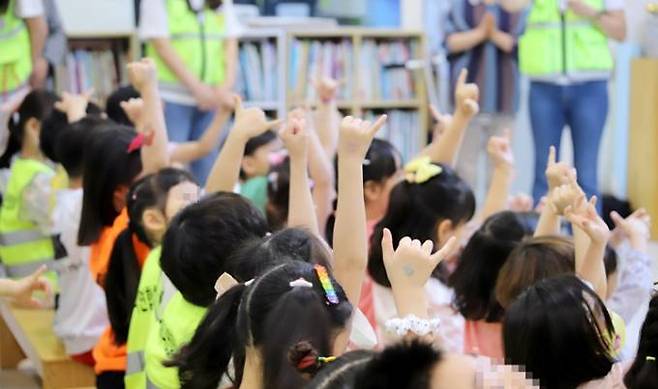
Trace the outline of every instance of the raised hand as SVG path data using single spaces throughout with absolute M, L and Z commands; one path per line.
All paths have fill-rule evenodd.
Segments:
M 38 309 L 48 307 L 52 296 L 51 286 L 47 280 L 41 276 L 47 271 L 46 266 L 42 266 L 32 274 L 17 281 L 16 282 L 11 293 L 12 297 L 12 303 L 17 306 L 23 308 Z M 34 298 L 33 293 L 40 290 L 46 294 L 43 299 Z
M 456 238 L 452 237 L 440 250 L 433 254 L 433 242 L 429 240 L 421 244 L 420 240 L 413 240 L 408 237 L 402 238 L 396 250 L 394 250 L 391 232 L 387 229 L 384 229 L 382 241 L 382 247 L 383 259 L 387 274 L 393 289 L 403 290 L 408 288 L 413 289 L 423 288 L 431 276 L 432 273 L 441 261 L 453 252 L 457 244 Z
M 230 90 L 221 86 L 214 88 L 214 91 L 216 102 L 219 106 L 231 110 L 235 109 L 235 94 Z
M 317 95 L 321 102 L 326 103 L 330 102 L 336 99 L 339 82 L 333 78 L 327 77 L 322 77 L 322 78 L 314 80 L 314 86 L 316 90 Z
M 387 119 L 387 115 L 382 115 L 373 123 L 349 116 L 345 117 L 340 124 L 338 154 L 341 156 L 353 156 L 362 159 L 364 159 L 368 149 L 375 135 L 384 125 Z
M 570 206 L 565 209 L 565 217 L 574 225 L 578 227 L 588 235 L 592 242 L 603 245 L 607 244 L 610 237 L 610 231 L 605 222 L 599 216 L 596 210 L 596 205 L 597 199 L 594 195 L 589 202 L 578 211 L 576 211 Z
M 475 115 L 479 112 L 479 89 L 476 84 L 466 83 L 468 72 L 466 69 L 462 69 L 462 70 L 457 81 L 455 92 L 456 112 L 468 117 L 471 117 Z
M 552 208 L 555 214 L 559 215 L 563 215 L 565 211 L 570 206 L 571 210 L 577 213 L 582 212 L 584 206 L 587 202 L 585 194 L 574 179 L 571 179 L 569 183 L 560 186 L 554 189 L 549 195 L 549 204 Z
M 132 85 L 133 85 L 142 95 L 147 88 L 157 88 L 157 73 L 155 64 L 151 58 L 144 58 L 138 61 L 127 64 L 128 77 Z
M 487 147 L 488 154 L 493 163 L 496 168 L 513 168 L 514 164 L 514 157 L 511 144 L 511 131 L 507 128 L 502 136 L 494 136 L 490 138 Z
M 139 98 L 131 98 L 127 101 L 124 101 L 119 104 L 123 110 L 128 118 L 138 130 L 143 129 L 144 121 L 144 103 L 143 99 Z
M 304 158 L 307 156 L 308 142 L 308 135 L 306 131 L 306 120 L 304 116 L 298 117 L 292 114 L 291 113 L 288 120 L 279 132 L 279 136 L 282 140 L 291 158 L 291 159 Z
M 569 184 L 573 180 L 577 178 L 576 170 L 564 162 L 557 162 L 556 149 L 554 146 L 550 146 L 547 167 L 545 173 L 549 189 L 549 192 L 558 187 L 565 184 Z
M 511 196 L 508 200 L 508 207 L 510 211 L 517 212 L 531 212 L 533 209 L 533 205 L 534 201 L 533 201 L 532 197 L 526 194 L 516 194 L 518 195 Z
M 93 94 L 93 89 L 90 89 L 81 94 L 74 94 L 66 92 L 63 92 L 59 101 L 55 102 L 54 108 L 66 114 L 69 122 L 73 122 L 81 119 L 86 116 L 86 110 L 91 97 Z
M 651 215 L 643 208 L 636 211 L 625 219 L 620 216 L 615 210 L 610 215 L 615 225 L 615 228 L 612 232 L 611 245 L 613 240 L 618 241 L 624 239 L 628 239 L 632 247 L 638 250 L 645 250 L 651 235 Z
M 243 107 L 241 98 L 239 96 L 235 96 L 235 121 L 232 133 L 241 137 L 245 144 L 248 140 L 276 127 L 281 124 L 282 120 L 267 120 L 266 116 L 263 110 L 255 107 L 247 108 Z

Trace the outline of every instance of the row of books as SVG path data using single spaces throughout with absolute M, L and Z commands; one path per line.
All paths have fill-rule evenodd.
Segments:
M 409 100 L 415 98 L 413 73 L 406 69 L 406 63 L 413 58 L 415 41 L 390 41 L 380 42 L 373 40 L 364 40 L 359 56 L 359 65 L 361 69 L 359 80 L 359 97 L 367 101 L 400 100 Z
M 56 88 L 59 92 L 64 91 L 75 93 L 80 93 L 93 88 L 97 97 L 102 101 L 121 85 L 127 81 L 127 77 L 125 71 L 127 60 L 125 53 L 116 53 L 110 50 L 98 51 L 80 50 L 76 50 L 67 54 L 64 66 L 56 68 Z
M 377 119 L 381 114 L 386 113 L 388 117 L 386 125 L 378 133 L 377 137 L 390 141 L 401 152 L 404 162 L 407 162 L 414 158 L 420 151 L 420 145 L 425 143 L 423 137 L 425 133 L 421 127 L 420 117 L 418 111 L 414 110 L 391 110 L 386 112 L 376 111 L 367 111 L 365 114 L 366 119 L 373 121 Z
M 351 40 L 347 39 L 335 41 L 327 40 L 323 41 L 317 40 L 302 40 L 298 39 L 291 42 L 290 63 L 288 78 L 288 86 L 292 94 L 292 100 L 296 102 L 315 102 L 316 96 L 314 81 L 326 77 L 331 77 L 341 82 L 343 86 L 352 85 L 353 77 L 353 46 Z M 351 100 L 351 88 L 342 86 L 339 90 L 338 100 Z
M 246 101 L 267 102 L 278 101 L 278 71 L 277 48 L 275 44 L 272 40 L 263 39 L 262 41 L 249 41 L 240 45 L 239 56 L 239 72 L 236 85 L 237 91 Z

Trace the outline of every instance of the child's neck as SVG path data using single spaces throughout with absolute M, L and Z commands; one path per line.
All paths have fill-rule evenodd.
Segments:
M 78 189 L 82 188 L 82 177 L 77 177 L 73 178 L 69 177 L 69 189 Z
M 25 159 L 31 159 L 41 161 L 45 161 L 45 158 L 38 145 L 30 144 L 26 144 L 22 147 L 20 156 Z
M 252 347 L 247 347 L 246 351 L 245 362 L 242 381 L 239 389 L 260 389 L 264 388 L 262 377 L 263 377 L 263 367 L 261 358 L 258 351 Z

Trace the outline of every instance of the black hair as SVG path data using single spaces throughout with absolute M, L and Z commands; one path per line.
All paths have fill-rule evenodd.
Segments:
M 266 216 L 270 230 L 275 231 L 284 228 L 287 222 L 289 206 L 290 180 L 290 160 L 288 156 L 279 164 L 272 167 L 268 177 L 268 184 L 267 188 L 268 196 L 268 201 L 266 205 Z
M 165 234 L 162 245 L 161 268 L 187 301 L 198 306 L 207 307 L 213 302 L 216 295 L 214 288 L 215 282 L 220 275 L 226 271 L 226 260 L 245 241 L 266 236 L 267 226 L 261 212 L 246 199 L 236 194 L 221 192 L 210 195 L 196 203 L 189 205 L 173 218 Z
M 356 375 L 354 388 L 364 389 L 393 388 L 407 388 L 430 389 L 432 370 L 443 358 L 442 353 L 430 344 L 417 340 L 401 342 L 387 348 L 377 355 Z
M 4 154 L 0 158 L 0 168 L 6 168 L 10 166 L 13 156 L 21 150 L 25 133 L 25 127 L 30 119 L 34 118 L 40 122 L 44 121 L 54 109 L 54 105 L 58 98 L 55 94 L 49 91 L 41 89 L 36 89 L 27 94 L 18 108 L 11 116 L 8 124 L 9 136 Z M 44 132 L 42 127 L 42 133 Z
M 658 295 L 654 295 L 649 304 L 649 309 L 641 330 L 638 350 L 634 361 L 624 378 L 625 385 L 630 389 L 643 389 L 658 388 L 658 370 L 656 358 L 658 357 Z
M 524 238 L 533 234 L 534 230 L 528 228 L 523 219 L 516 213 L 508 211 L 495 214 L 488 218 L 469 240 L 462 253 L 456 268 L 449 278 L 449 284 L 455 291 L 453 305 L 468 320 L 474 321 L 483 320 L 490 322 L 499 322 L 502 318 L 504 311 L 495 297 L 495 287 L 499 271 L 507 259 L 510 253 Z
M 299 261 L 291 261 L 268 270 L 248 286 L 240 284 L 228 290 L 210 308 L 190 343 L 182 348 L 173 364 L 179 367 L 179 374 L 183 388 L 216 388 L 221 377 L 227 373 L 229 362 L 232 356 L 235 374 L 232 378 L 236 388 L 241 384 L 247 347 L 257 348 L 262 353 L 264 386 L 271 389 L 300 388 L 305 382 L 305 378 L 293 364 L 295 352 L 302 343 L 309 343 L 318 355 L 329 356 L 333 353 L 333 343 L 336 333 L 345 328 L 352 313 L 352 307 L 343 290 L 329 272 L 329 276 L 338 300 L 337 304 L 329 302 L 313 265 Z M 291 282 L 301 278 L 313 286 L 290 286 Z
M 245 146 L 244 153 L 244 157 L 251 156 L 260 148 L 276 140 L 277 136 L 273 131 L 269 130 L 262 134 L 255 137 L 249 139 Z M 240 178 L 244 180 L 247 178 L 246 173 L 240 168 Z
M 54 108 L 51 113 L 45 118 L 42 124 L 42 130 L 40 133 L 40 148 L 44 155 L 49 159 L 54 162 L 60 163 L 56 151 L 56 145 L 61 134 L 65 132 L 71 127 L 72 123 L 69 124 L 67 114 Z M 98 106 L 91 102 L 88 102 L 86 110 L 87 116 L 81 120 L 91 118 L 98 120 L 102 120 L 102 111 Z
M 80 225 L 78 236 L 78 244 L 82 246 L 89 245 L 97 241 L 104 227 L 111 226 L 121 210 L 114 209 L 114 191 L 120 186 L 130 186 L 142 171 L 141 151 L 136 150 L 129 153 L 127 149 L 137 134 L 132 128 L 112 124 L 101 128 L 93 137 L 89 137 L 88 141 L 85 145 L 83 177 L 83 201 Z
M 0 0 L 0 13 L 3 13 L 7 11 L 9 4 L 10 0 Z
M 141 98 L 140 94 L 133 86 L 129 85 L 129 86 L 120 87 L 117 89 L 107 98 L 105 111 L 109 119 L 118 124 L 129 126 L 133 126 L 134 124 L 128 117 L 120 104 L 133 98 Z
M 429 240 L 436 242 L 438 225 L 444 220 L 450 220 L 455 227 L 471 219 L 475 211 L 475 198 L 473 192 L 466 182 L 461 179 L 453 169 L 445 165 L 440 165 L 442 172 L 421 184 L 412 183 L 405 181 L 398 183 L 391 192 L 388 209 L 385 216 L 376 226 L 371 238 L 368 266 L 369 274 L 377 284 L 390 287 L 390 285 L 382 259 L 381 242 L 384 228 L 390 228 L 395 243 L 405 236 L 410 236 L 422 241 Z
M 526 371 L 544 387 L 553 389 L 574 388 L 589 381 L 604 377 L 609 373 L 615 361 L 611 355 L 610 346 L 614 333 L 612 321 L 604 304 L 595 292 L 574 275 L 564 275 L 539 281 L 528 289 L 507 309 L 503 322 L 503 337 L 506 363 L 525 367 Z
M 332 255 L 327 245 L 313 234 L 305 230 L 297 228 L 286 228 L 263 238 L 253 239 L 243 243 L 228 259 L 226 267 L 228 272 L 239 281 L 245 282 L 264 272 L 268 269 L 287 261 L 297 260 L 314 264 L 320 264 L 330 269 Z
M 137 239 L 147 246 L 152 247 L 157 243 L 152 241 L 144 227 L 142 221 L 144 212 L 151 208 L 158 208 L 164 213 L 168 195 L 170 189 L 183 182 L 196 182 L 194 178 L 190 173 L 180 169 L 166 168 L 157 173 L 146 176 L 135 182 L 129 191 L 126 205 L 129 219 L 128 227 L 119 234 L 115 242 L 110 258 L 104 285 L 109 317 L 114 335 L 113 341 L 118 345 L 124 344 L 127 340 L 130 321 L 141 273 L 141 267 L 135 251 L 133 239 Z
M 219 8 L 223 3 L 223 1 L 221 0 L 205 0 L 204 5 L 206 7 L 210 9 L 215 10 Z M 187 0 L 188 7 L 190 11 L 194 12 L 194 8 L 192 6 L 190 2 L 190 0 Z
M 77 178 L 82 176 L 83 172 L 84 157 L 85 145 L 96 129 L 109 123 L 104 119 L 99 116 L 86 116 L 86 117 L 67 126 L 69 127 L 60 133 L 54 145 L 54 157 L 53 161 L 60 163 L 64 168 L 70 178 Z
M 335 361 L 322 367 L 313 378 L 305 387 L 307 389 L 351 389 L 355 388 L 355 382 L 356 375 L 360 373 L 377 354 L 373 351 L 367 350 L 356 350 L 344 354 Z
M 614 248 L 613 249 L 610 245 L 606 245 L 605 253 L 604 258 L 604 265 L 605 269 L 606 277 L 609 277 L 618 270 L 618 255 Z

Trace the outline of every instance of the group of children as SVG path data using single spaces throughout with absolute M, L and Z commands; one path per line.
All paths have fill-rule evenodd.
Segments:
M 169 143 L 153 62 L 147 59 L 127 65 L 132 87 L 119 89 L 107 102 L 104 113 L 87 96 L 32 90 L 9 117 L 10 141 L 2 161 L 10 170 L 3 182 L 0 215 L 0 256 L 7 278 L 0 280 L 0 292 L 21 306 L 57 308 L 54 329 L 74 360 L 95 367 L 98 388 L 533 388 L 657 388 L 658 298 L 652 298 L 651 264 L 647 252 L 650 218 L 643 209 L 626 218 L 612 214 L 616 227 L 611 231 L 596 212 L 596 199 L 587 199 L 579 186 L 576 171 L 550 153 L 546 175 L 550 188 L 538 210 L 509 200 L 515 165 L 508 133 L 490 138 L 487 149 L 494 168 L 484 204 L 477 204 L 472 190 L 453 169 L 465 130 L 478 111 L 479 90 L 461 74 L 456 85 L 454 114 L 440 117 L 429 145 L 413 160 L 405 164 L 395 146 L 375 136 L 386 123 L 386 115 L 373 122 L 340 115 L 336 108 L 336 82 L 321 79 L 316 86 L 321 97 L 316 110 L 294 109 L 285 119 L 270 121 L 259 108 L 244 108 L 239 98 L 221 106 L 211 125 L 197 142 Z M 199 183 L 183 166 L 212 152 L 232 111 L 234 119 L 206 183 Z

